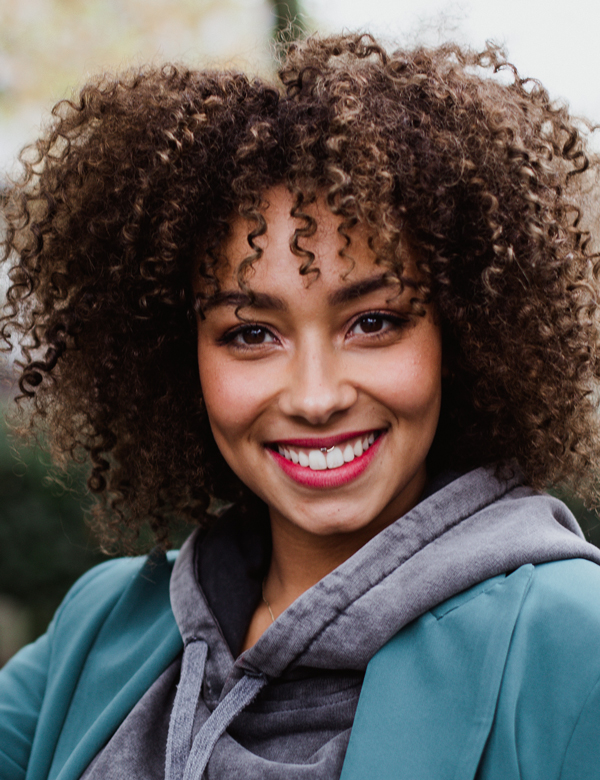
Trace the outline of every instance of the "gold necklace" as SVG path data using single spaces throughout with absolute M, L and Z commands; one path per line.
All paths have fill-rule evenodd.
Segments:
M 262 599 L 265 605 L 266 605 L 270 615 L 273 624 L 275 622 L 275 618 L 271 607 L 270 604 L 266 598 L 265 595 L 264 591 L 265 579 L 263 579 L 261 587 Z

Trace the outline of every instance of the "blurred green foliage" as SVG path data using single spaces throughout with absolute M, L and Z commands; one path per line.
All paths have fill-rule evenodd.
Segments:
M 305 31 L 303 10 L 299 0 L 270 0 L 273 11 L 274 20 L 273 31 L 273 36 L 276 41 L 290 42 L 301 37 Z
M 74 491 L 67 490 L 52 480 L 48 456 L 33 448 L 15 450 L 15 443 L 7 433 L 6 423 L 0 423 L 0 594 L 10 597 L 26 609 L 32 639 L 44 631 L 56 608 L 73 582 L 90 567 L 106 559 L 100 552 L 84 522 L 81 499 L 84 494 L 81 477 L 76 474 L 71 475 Z
M 597 513 L 586 508 L 580 499 L 576 499 L 564 494 L 559 494 L 559 496 L 569 507 L 577 519 L 585 535 L 586 539 L 596 546 L 600 548 L 600 518 Z

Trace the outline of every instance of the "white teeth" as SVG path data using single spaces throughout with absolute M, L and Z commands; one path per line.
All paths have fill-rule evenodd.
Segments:
M 308 457 L 309 459 L 309 467 L 313 470 L 323 470 L 327 469 L 327 464 L 325 454 L 319 450 L 311 450 Z
M 351 462 L 354 458 L 355 457 L 353 448 L 349 443 L 345 448 L 343 452 L 343 458 L 344 462 Z
M 308 451 L 289 448 L 278 444 L 278 452 L 289 461 L 314 470 L 336 469 L 362 455 L 374 442 L 376 437 L 373 432 L 362 439 L 358 439 L 354 444 L 348 443 L 343 447 L 334 446 L 328 453 L 318 449 Z
M 326 458 L 327 468 L 330 469 L 338 468 L 344 464 L 344 457 L 340 448 L 338 447 L 334 447 L 333 450 L 327 453 Z

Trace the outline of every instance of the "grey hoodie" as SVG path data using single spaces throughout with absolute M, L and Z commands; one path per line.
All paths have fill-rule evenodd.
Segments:
M 240 777 L 246 780 L 333 780 L 340 775 L 365 669 L 372 656 L 404 626 L 441 602 L 483 580 L 526 564 L 580 557 L 600 563 L 600 551 L 585 541 L 573 516 L 559 500 L 520 485 L 518 477 L 499 482 L 488 469 L 478 469 L 448 482 L 442 479 L 416 507 L 380 533 L 353 556 L 296 600 L 246 653 L 238 654 L 250 618 L 258 603 L 262 579 L 269 565 L 270 539 L 266 517 L 251 523 L 228 512 L 206 536 L 195 531 L 180 552 L 171 580 L 171 604 L 184 641 L 184 651 L 147 692 L 82 777 L 86 780 L 213 780 Z

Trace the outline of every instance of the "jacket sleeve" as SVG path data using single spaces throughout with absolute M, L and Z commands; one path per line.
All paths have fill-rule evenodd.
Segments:
M 117 561 L 108 561 L 88 571 L 74 584 L 58 609 L 45 634 L 36 641 L 20 650 L 0 671 L 0 780 L 23 780 L 26 775 L 31 751 L 51 667 L 55 629 L 65 608 L 74 597 L 89 586 L 101 573 L 112 570 Z
M 89 571 L 74 584 L 62 603 L 44 636 L 18 653 L 0 672 L 0 780 L 46 780 L 51 771 L 55 777 L 69 762 L 70 769 L 62 776 L 78 778 L 89 762 L 148 688 L 181 651 L 181 637 L 170 607 L 169 586 L 174 557 L 164 555 L 158 558 L 132 558 L 107 561 Z
M 4 780 L 22 780 L 26 774 L 29 757 L 46 686 L 50 654 L 50 640 L 51 626 L 48 633 L 44 635 L 34 643 L 25 647 L 12 658 L 0 672 L 0 777 Z

